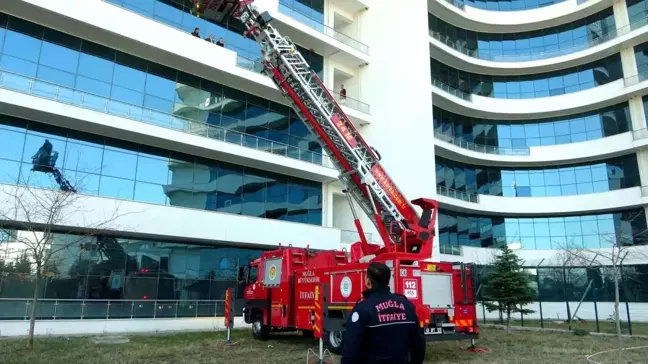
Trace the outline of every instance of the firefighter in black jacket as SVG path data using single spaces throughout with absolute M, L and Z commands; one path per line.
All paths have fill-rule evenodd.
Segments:
M 341 364 L 371 364 L 375 363 L 412 364 L 419 364 L 423 363 L 425 352 L 425 341 L 414 306 L 408 299 L 401 295 L 391 293 L 389 286 L 391 271 L 384 263 L 369 263 L 366 278 L 367 290 L 363 292 L 364 299 L 356 304 L 348 320 L 343 344 Z

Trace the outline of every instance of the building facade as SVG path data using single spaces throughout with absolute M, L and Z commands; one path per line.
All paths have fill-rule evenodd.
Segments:
M 238 268 L 279 244 L 325 249 L 346 248 L 359 239 L 337 173 L 326 154 L 270 80 L 258 72 L 259 48 L 233 19 L 218 23 L 196 16 L 190 0 L 19 0 L 0 3 L 0 182 L 5 192 L 27 185 L 42 192 L 60 187 L 50 175 L 32 169 L 32 158 L 47 140 L 58 155 L 56 165 L 68 179 L 84 181 L 79 191 L 85 210 L 68 214 L 70 221 L 58 227 L 49 247 L 57 258 L 40 282 L 42 333 L 95 332 L 108 322 L 112 331 L 214 327 L 214 317 L 222 313 L 225 288 L 238 288 Z M 275 27 L 295 42 L 310 65 L 340 102 L 342 87 L 347 91 L 342 107 L 366 139 L 381 153 L 383 165 L 408 198 L 435 197 L 440 204 L 433 259 L 488 264 L 496 247 L 514 246 L 528 267 L 559 266 L 560 253 L 568 247 L 604 252 L 619 244 L 634 252 L 627 262 L 634 273 L 633 293 L 642 291 L 643 233 L 647 230 L 648 138 L 646 115 L 648 55 L 647 3 L 643 1 L 571 0 L 548 2 L 530 0 L 471 2 L 439 0 L 408 2 L 407 16 L 395 16 L 393 2 L 370 0 L 257 0 L 258 7 L 271 13 Z M 0 258 L 0 335 L 22 334 L 36 280 L 21 243 L 27 234 L 20 217 L 3 217 Z M 555 280 L 537 280 L 543 299 L 573 301 L 584 288 L 571 281 L 569 297 L 558 294 Z M 117 208 L 121 217 L 113 229 L 90 229 L 91 225 Z M 362 216 L 369 240 L 379 238 L 371 223 Z M 633 294 L 633 310 L 641 310 L 646 295 Z M 208 40 L 224 40 L 222 47 Z M 73 319 L 79 325 L 63 325 Z

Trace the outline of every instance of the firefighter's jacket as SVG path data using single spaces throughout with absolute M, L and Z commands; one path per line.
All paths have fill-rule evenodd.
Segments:
M 341 364 L 371 364 L 375 363 L 412 364 L 419 364 L 423 363 L 425 351 L 425 339 L 416 314 L 414 305 L 403 296 L 391 293 L 389 287 L 381 287 L 363 292 L 364 299 L 357 303 L 349 317 L 344 335 Z

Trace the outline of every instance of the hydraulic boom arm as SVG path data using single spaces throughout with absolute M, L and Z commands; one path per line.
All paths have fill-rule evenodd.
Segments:
M 229 13 L 244 24 L 247 30 L 245 36 L 254 38 L 261 47 L 263 72 L 272 79 L 284 96 L 290 100 L 293 107 L 310 131 L 317 136 L 322 147 L 340 173 L 340 178 L 349 193 L 374 223 L 384 243 L 383 247 L 367 243 L 357 218 L 356 222 L 362 241 L 352 246 L 352 253 L 356 258 L 387 253 L 411 256 L 416 259 L 429 258 L 432 254 L 432 245 L 438 204 L 435 200 L 420 198 L 410 202 L 423 210 L 421 217 L 396 186 L 379 162 L 380 158 L 374 149 L 367 144 L 317 75 L 312 70 L 290 39 L 282 36 L 270 23 L 272 19 L 268 12 L 261 12 L 252 4 L 253 0 L 203 0 L 202 10 L 222 19 Z

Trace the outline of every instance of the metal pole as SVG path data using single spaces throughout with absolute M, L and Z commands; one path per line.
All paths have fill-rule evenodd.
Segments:
M 594 297 L 594 305 L 595 317 L 597 333 L 600 333 L 599 319 L 598 315 L 598 311 L 596 299 Z
M 320 338 L 319 341 L 319 364 L 323 364 L 324 360 L 323 342 L 323 338 Z
M 541 287 L 540 283 L 539 274 L 540 265 L 544 262 L 545 258 L 543 258 L 536 266 L 536 279 L 538 290 L 538 297 L 540 316 L 540 320 L 541 328 L 544 328 L 543 313 L 541 296 L 540 291 Z
M 540 300 L 539 304 L 540 312 L 540 320 L 541 328 L 545 329 L 544 328 L 543 313 L 542 303 Z
M 632 335 L 632 330 L 630 314 L 629 305 L 626 298 L 625 306 L 626 304 L 626 312 L 627 316 L 628 324 L 629 335 Z
M 562 268 L 563 272 L 563 291 L 566 307 L 567 311 L 567 315 L 568 319 L 571 318 L 571 312 L 567 295 L 566 285 L 567 281 L 567 278 L 565 265 L 564 264 Z
M 584 293 L 583 294 L 575 310 L 573 315 L 569 318 L 569 330 L 573 329 L 572 328 L 572 323 L 575 316 L 576 318 L 576 315 L 581 305 L 590 289 L 593 282 L 593 280 L 589 280 L 589 282 Z

